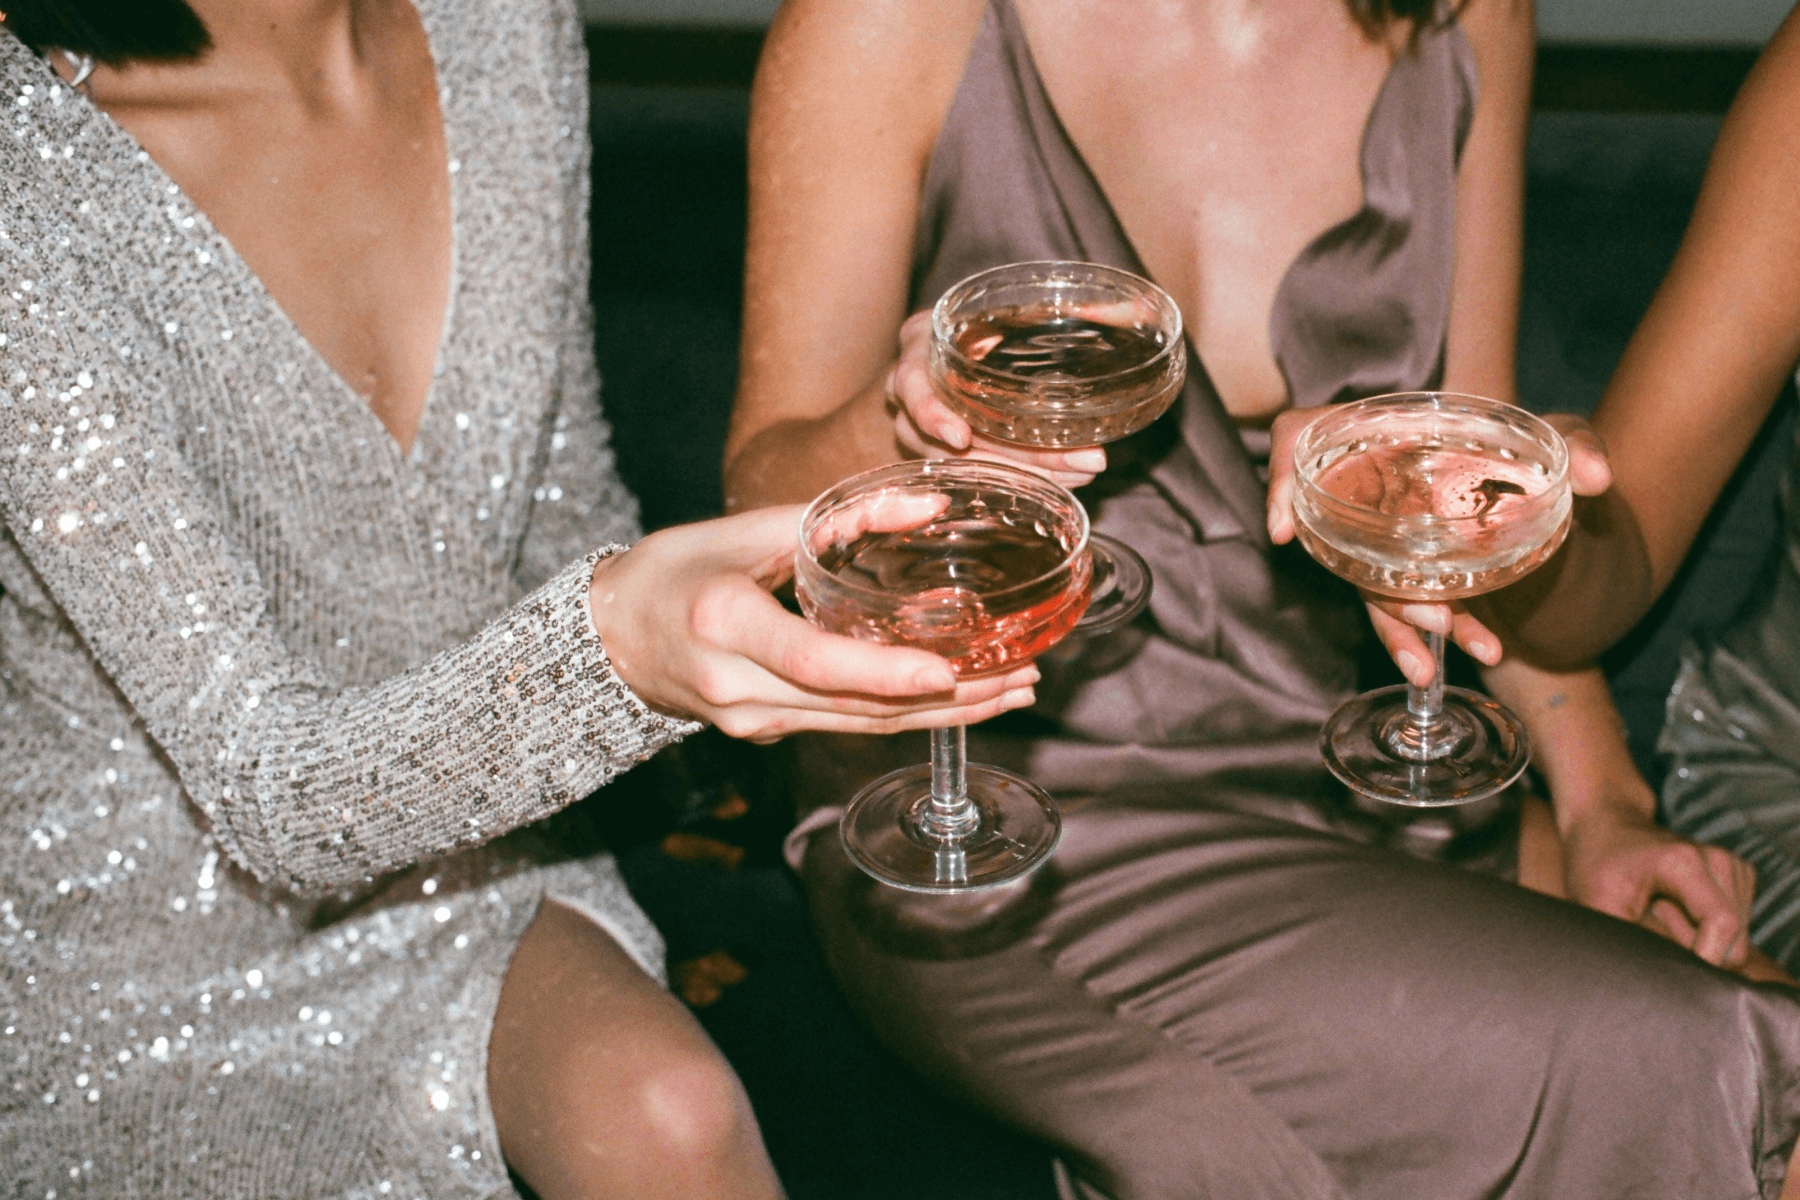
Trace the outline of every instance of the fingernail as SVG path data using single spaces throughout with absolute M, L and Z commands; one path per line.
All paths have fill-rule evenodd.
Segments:
M 1106 468 L 1107 461 L 1105 451 L 1096 448 L 1067 452 L 1064 456 L 1065 465 L 1072 470 L 1084 473 L 1098 473 Z
M 1401 651 L 1394 656 L 1396 664 L 1408 680 L 1413 682 L 1418 686 L 1426 686 L 1417 680 L 1422 669 L 1422 665 L 1418 658 L 1409 652 Z
M 1014 688 L 1028 687 L 1040 681 L 1042 676 L 1039 668 L 1034 665 L 1028 665 L 1007 677 L 1008 686 Z
M 1479 661 L 1488 666 L 1496 665 L 1502 657 L 1502 649 L 1497 643 L 1483 642 L 1472 643 L 1471 651 Z
M 1027 687 L 1012 690 L 1004 693 L 1001 699 L 1001 706 L 1003 710 L 1011 710 L 1030 706 L 1035 703 L 1035 693 L 1033 688 Z
M 956 687 L 956 678 L 954 674 L 947 666 L 923 668 L 912 677 L 912 685 L 919 693 L 928 693 L 950 691 Z
M 1402 618 L 1417 628 L 1433 633 L 1446 634 L 1450 633 L 1452 621 L 1449 613 L 1441 607 L 1429 605 L 1407 605 L 1400 610 Z

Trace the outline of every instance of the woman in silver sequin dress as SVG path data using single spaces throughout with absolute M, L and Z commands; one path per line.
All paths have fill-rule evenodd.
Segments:
M 959 690 L 941 659 L 821 637 L 762 590 L 781 576 L 796 514 L 668 531 L 617 555 L 638 533 L 598 408 L 586 290 L 588 149 L 582 30 L 567 0 L 350 0 L 9 5 L 0 61 L 8 117 L 0 152 L 0 1191 L 17 1196 L 455 1197 L 511 1194 L 501 1151 L 542 1196 L 772 1196 L 779 1191 L 736 1080 L 688 1015 L 659 988 L 661 945 L 605 854 L 577 854 L 533 823 L 706 721 L 760 739 L 803 727 L 875 730 L 988 715 L 1028 698 L 1032 672 Z M 155 36 L 166 61 L 147 62 L 128 40 Z

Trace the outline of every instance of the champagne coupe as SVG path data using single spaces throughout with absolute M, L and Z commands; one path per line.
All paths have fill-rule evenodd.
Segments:
M 1553 428 L 1516 406 L 1469 395 L 1422 392 L 1387 395 L 1338 406 L 1308 425 L 1296 443 L 1295 523 L 1299 538 L 1316 560 L 1357 587 L 1408 603 L 1449 602 L 1505 587 L 1542 564 L 1562 544 L 1571 522 L 1568 448 Z M 1503 705 L 1474 691 L 1444 687 L 1444 635 L 1426 632 L 1436 669 L 1430 687 L 1392 686 L 1347 700 L 1328 720 L 1321 734 L 1322 757 L 1339 780 L 1365 795 L 1409 806 L 1434 807 L 1471 802 L 1492 795 L 1516 781 L 1529 760 L 1528 737 L 1517 717 Z
M 1187 368 L 1180 310 L 1162 288 L 1129 272 L 1090 263 L 1044 261 L 1012 264 L 976 273 L 950 288 L 933 308 L 929 374 L 937 391 L 976 432 L 994 440 L 1032 448 L 1057 450 L 1098 446 L 1139 431 L 1167 410 L 1181 391 Z M 1075 632 L 1092 635 L 1114 629 L 1136 616 L 1148 602 L 1152 582 L 1147 564 L 1133 549 L 1097 532 L 1090 537 L 1095 576 L 1093 599 Z
M 1087 605 L 1092 579 L 1087 512 L 1068 490 L 1036 474 L 1006 465 L 970 460 L 914 460 L 868 471 L 840 483 L 815 499 L 802 518 L 794 584 L 802 609 L 814 624 L 833 633 L 928 650 L 946 658 L 960 678 L 1006 671 L 1031 660 L 1072 631 Z M 1046 861 L 1060 836 L 1060 817 L 1044 789 L 1009 771 L 966 763 L 963 727 L 931 729 L 931 764 L 893 771 L 863 788 L 850 802 L 839 826 L 844 847 L 860 868 L 888 885 L 919 892 L 963 892 L 998 886 L 1023 877 Z

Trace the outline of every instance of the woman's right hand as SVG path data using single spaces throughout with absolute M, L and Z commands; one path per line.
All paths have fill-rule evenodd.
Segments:
M 929 370 L 931 314 L 927 311 L 914 314 L 900 326 L 900 356 L 885 378 L 886 402 L 893 413 L 897 440 L 910 455 L 928 458 L 971 458 L 1002 462 L 1034 470 L 1071 489 L 1087 484 L 1106 467 L 1106 454 L 1099 446 L 1065 451 L 1040 451 L 989 439 L 974 433 L 967 421 L 953 411 L 931 385 Z
M 766 743 L 805 729 L 876 735 L 910 729 L 975 723 L 1033 702 L 1036 667 L 959 682 L 945 659 L 924 651 L 869 642 L 823 632 L 782 607 L 770 592 L 792 578 L 801 506 L 782 506 L 659 531 L 596 566 L 589 592 L 591 616 L 616 673 L 647 703 L 662 712 L 712 723 L 730 736 Z
M 1365 591 L 1363 597 L 1377 636 L 1408 681 L 1421 688 L 1429 685 L 1435 672 L 1434 658 L 1419 631 L 1441 633 L 1486 667 L 1498 664 L 1503 652 L 1501 639 L 1461 604 L 1408 603 Z M 1323 406 L 1282 412 L 1271 429 L 1270 476 L 1267 500 L 1267 526 L 1272 543 L 1282 546 L 1297 536 L 1293 506 L 1295 483 L 1294 447 L 1305 427 L 1331 409 Z M 1561 434 L 1569 448 L 1571 489 L 1576 497 L 1599 496 L 1612 486 L 1612 470 L 1605 445 L 1586 420 L 1567 414 L 1547 414 L 1543 419 Z

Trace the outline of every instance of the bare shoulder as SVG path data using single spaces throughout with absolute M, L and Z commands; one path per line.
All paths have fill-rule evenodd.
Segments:
M 776 129 L 813 139 L 839 131 L 858 139 L 879 135 L 889 151 L 923 135 L 927 143 L 934 136 L 959 82 L 986 0 L 787 0 L 769 29 L 753 90 L 753 137 Z M 797 117 L 804 127 L 791 127 Z
M 1741 110 L 1749 112 L 1751 121 L 1768 116 L 1784 125 L 1794 111 L 1793 103 L 1796 93 L 1800 93 L 1800 7 L 1797 7 L 1783 22 L 1764 49 L 1740 93 L 1742 102 L 1733 106 L 1732 118 Z
M 1535 0 L 1468 0 L 1458 8 L 1457 22 L 1464 31 L 1480 67 L 1500 66 L 1512 73 L 1523 68 L 1528 73 L 1535 42 Z

